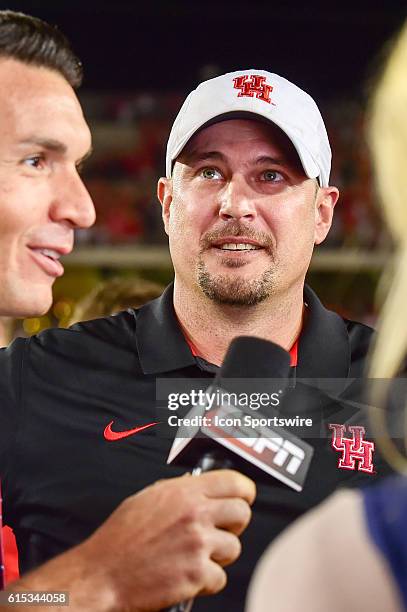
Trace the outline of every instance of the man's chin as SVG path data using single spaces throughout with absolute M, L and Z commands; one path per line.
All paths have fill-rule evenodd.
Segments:
M 236 275 L 234 278 L 229 275 L 211 275 L 205 269 L 200 269 L 198 275 L 198 283 L 204 295 L 216 303 L 221 305 L 225 305 L 237 307 L 243 307 L 254 306 L 266 300 L 272 293 L 273 285 L 271 272 L 266 272 L 259 278 L 248 278 L 245 276 Z
M 52 288 L 37 285 L 31 286 L 28 282 L 23 291 L 13 291 L 9 293 L 9 298 L 4 301 L 1 310 L 4 315 L 19 318 L 31 318 L 45 315 L 51 307 L 53 302 L 52 292 Z

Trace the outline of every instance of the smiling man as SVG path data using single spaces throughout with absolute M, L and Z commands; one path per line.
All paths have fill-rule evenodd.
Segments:
M 191 289 L 196 280 L 204 295 L 218 305 L 243 306 L 256 306 L 283 293 L 287 298 L 294 293 L 302 293 L 303 283 L 315 241 L 321 242 L 327 233 L 338 193 L 335 188 L 325 189 L 319 194 L 317 180 L 304 180 L 304 172 L 289 140 L 274 126 L 264 124 L 254 119 L 232 119 L 204 128 L 190 140 L 175 164 L 172 181 L 160 184 L 167 231 L 170 237 L 171 252 L 177 267 L 177 285 L 185 275 L 183 268 L 192 278 Z M 193 261 L 194 245 L 199 245 L 197 264 Z M 186 233 L 189 239 L 188 257 L 185 256 Z
M 324 240 L 330 228 L 339 190 L 329 184 L 331 153 L 323 120 L 313 98 L 288 81 L 264 70 L 242 70 L 204 82 L 188 96 L 175 121 L 168 141 L 166 177 L 159 180 L 158 192 L 175 272 L 174 282 L 158 299 L 138 309 L 95 321 L 78 324 L 69 330 L 50 330 L 27 341 L 21 339 L 0 356 L 0 389 L 5 426 L 0 434 L 9 451 L 0 457 L 0 464 L 8 475 L 4 490 L 8 520 L 15 529 L 23 551 L 22 567 L 27 570 L 85 539 L 123 499 L 155 480 L 178 475 L 183 469 L 166 463 L 172 442 L 156 415 L 156 379 L 195 379 L 206 389 L 223 360 L 231 340 L 243 334 L 271 340 L 290 351 L 293 387 L 300 378 L 352 379 L 361 375 L 372 330 L 325 309 L 314 292 L 303 284 L 314 246 Z M 315 421 L 308 440 L 315 450 L 303 491 L 299 494 L 271 478 L 269 483 L 257 482 L 257 503 L 244 538 L 242 557 L 230 569 L 227 589 L 209 600 L 197 599 L 193 610 L 243 611 L 246 587 L 255 564 L 268 542 L 296 518 L 345 482 L 353 485 L 369 482 L 375 471 L 338 470 L 338 453 L 333 447 L 329 422 L 341 423 L 355 412 L 339 414 L 337 407 L 325 406 L 316 392 L 316 402 L 287 403 Z M 350 381 L 344 385 L 348 399 L 355 396 Z
M 331 155 L 327 134 L 319 111 L 311 97 L 283 78 L 266 72 L 249 70 L 228 74 L 201 84 L 186 100 L 173 126 L 167 149 L 167 178 L 159 181 L 158 193 L 163 209 L 163 217 L 175 270 L 174 295 L 175 310 L 186 335 L 206 359 L 219 365 L 230 342 L 239 330 L 240 334 L 256 335 L 274 341 L 289 350 L 297 339 L 302 326 L 304 312 L 303 289 L 314 245 L 324 240 L 331 226 L 334 207 L 338 198 L 338 190 L 328 185 Z
M 38 19 L 9 11 L 0 11 L 0 314 L 14 317 L 40 315 L 52 305 L 52 284 L 64 272 L 59 257 L 73 250 L 74 229 L 91 227 L 96 217 L 93 204 L 77 170 L 91 149 L 91 136 L 74 90 L 81 82 L 81 67 L 64 37 L 54 28 Z M 253 482 L 237 472 L 223 471 L 197 479 L 175 478 L 140 490 L 138 483 L 128 489 L 129 497 L 109 516 L 120 501 L 115 497 L 112 505 L 109 485 L 94 497 L 83 481 L 73 505 L 86 514 L 102 504 L 107 520 L 100 529 L 82 522 L 78 542 L 86 538 L 81 545 L 49 562 L 10 587 L 16 592 L 12 601 L 23 604 L 32 601 L 42 608 L 40 599 L 30 599 L 26 591 L 68 592 L 70 610 L 159 610 L 184 598 L 217 592 L 227 582 L 223 567 L 236 559 L 240 552 L 239 535 L 250 519 L 250 507 L 256 491 Z M 33 443 L 45 449 L 53 434 L 46 421 L 58 419 L 58 402 L 46 407 L 43 422 L 30 412 L 9 410 L 14 402 L 5 390 L 12 377 L 14 348 L 3 350 L 0 398 L 0 478 L 4 495 L 4 520 L 14 526 L 20 555 L 20 566 L 23 572 L 74 543 L 65 541 L 65 526 L 57 536 L 57 549 L 49 540 L 38 559 L 34 551 L 45 530 L 56 533 L 53 516 L 67 526 L 71 521 L 69 508 L 54 496 L 42 527 L 37 521 L 42 511 L 26 512 L 31 505 L 25 484 L 20 488 L 20 475 L 38 485 L 44 469 L 53 482 L 61 482 L 68 471 L 79 484 L 87 469 L 82 456 L 76 465 L 70 460 L 76 434 L 70 431 L 60 449 L 66 451 L 65 464 L 52 467 L 53 460 L 47 449 L 40 463 L 32 464 L 26 442 L 17 450 L 14 433 L 25 431 Z M 14 493 L 24 505 L 22 522 L 17 526 L 13 518 Z M 28 383 L 29 372 L 22 368 L 17 385 Z M 62 391 L 64 374 L 60 372 L 53 380 Z M 98 454 L 91 440 L 82 440 L 92 453 L 95 458 Z M 8 608 L 6 594 L 0 595 L 0 609 Z M 86 397 L 76 381 L 74 394 Z M 29 431 L 34 421 L 38 427 L 33 439 Z M 75 403 L 74 397 L 66 395 L 67 404 Z M 154 479 L 147 477 L 145 485 L 153 483 Z M 100 480 L 96 471 L 90 479 Z
M 2 289 L 0 310 L 2 314 L 11 313 L 15 316 L 31 316 L 46 312 L 52 303 L 52 286 L 55 279 L 64 273 L 59 258 L 72 250 L 74 241 L 74 229 L 91 227 L 95 219 L 95 209 L 78 173 L 78 167 L 91 149 L 91 135 L 73 88 L 80 83 L 80 70 L 78 62 L 71 58 L 56 57 L 55 64 L 61 63 L 60 69 L 52 67 L 51 53 L 48 66 L 45 59 L 43 65 L 37 66 L 35 59 L 31 62 L 24 61 L 24 40 L 15 56 L 3 53 L 0 46 L 0 81 L 5 95 L 0 96 L 0 165 L 1 239 L 0 270 Z M 14 25 L 9 22 L 8 30 Z

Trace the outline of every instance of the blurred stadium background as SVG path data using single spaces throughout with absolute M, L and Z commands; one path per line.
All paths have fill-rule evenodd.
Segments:
M 157 177 L 163 173 L 165 145 L 171 124 L 184 97 L 199 81 L 224 72 L 246 67 L 263 68 L 282 74 L 309 92 L 317 101 L 325 118 L 333 152 L 332 183 L 340 188 L 341 194 L 332 231 L 327 241 L 316 252 L 308 279 L 326 304 L 346 315 L 372 324 L 377 313 L 373 295 L 381 272 L 389 259 L 392 246 L 377 209 L 370 166 L 363 134 L 365 117 L 364 106 L 371 76 L 379 64 L 383 44 L 397 31 L 406 15 L 406 4 L 400 1 L 290 2 L 253 0 L 249 3 L 208 0 L 202 3 L 182 1 L 152 1 L 144 3 L 129 0 L 70 2 L 10 1 L 1 7 L 30 13 L 58 25 L 67 36 L 84 65 L 85 79 L 79 95 L 93 133 L 95 152 L 84 168 L 83 176 L 96 205 L 98 220 L 93 229 L 78 234 L 74 253 L 65 259 L 66 274 L 55 284 L 55 303 L 47 316 L 12 323 L 12 334 L 29 335 L 51 325 L 66 325 L 77 302 L 102 280 L 115 276 L 130 277 L 135 274 L 160 283 L 168 283 L 172 277 L 172 269 L 155 193 Z

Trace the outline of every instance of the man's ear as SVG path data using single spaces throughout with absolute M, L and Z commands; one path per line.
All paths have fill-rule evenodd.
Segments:
M 162 217 L 165 231 L 168 235 L 169 231 L 168 231 L 170 211 L 170 207 L 172 200 L 172 179 L 161 177 L 158 182 L 157 189 L 157 195 L 162 207 Z
M 329 186 L 327 187 L 320 187 L 316 196 L 315 217 L 315 238 L 314 243 L 317 245 L 324 241 L 331 227 L 333 218 L 334 208 L 337 202 L 339 195 L 338 188 Z

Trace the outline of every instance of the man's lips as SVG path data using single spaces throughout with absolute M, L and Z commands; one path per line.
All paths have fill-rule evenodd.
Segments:
M 72 247 L 67 245 L 63 246 L 55 246 L 45 245 L 38 246 L 28 245 L 28 248 L 33 259 L 46 274 L 55 278 L 63 275 L 64 269 L 59 260 L 61 256 L 69 253 L 72 249 Z

